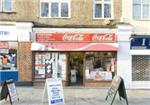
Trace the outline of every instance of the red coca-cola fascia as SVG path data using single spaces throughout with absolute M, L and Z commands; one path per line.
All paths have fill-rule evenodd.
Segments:
M 36 39 L 35 37 L 36 42 L 108 42 L 106 43 L 111 42 L 116 42 L 116 35 L 113 33 L 71 33 L 67 32 L 69 33 L 36 33 Z

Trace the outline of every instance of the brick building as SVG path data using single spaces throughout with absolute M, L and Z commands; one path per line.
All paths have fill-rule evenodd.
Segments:
M 1 31 L 7 31 L 11 34 L 7 37 L 11 40 L 5 40 L 6 37 L 2 36 L 1 43 L 8 42 L 8 46 L 10 46 L 10 43 L 15 41 L 17 44 L 17 63 L 16 67 L 18 71 L 18 78 L 17 80 L 21 83 L 31 84 L 34 83 L 40 83 L 44 81 L 46 77 L 58 77 L 63 79 L 64 86 L 73 85 L 71 78 L 71 69 L 78 69 L 78 73 L 80 74 L 77 78 L 75 85 L 92 86 L 108 86 L 112 78 L 112 76 L 118 72 L 117 67 L 117 52 L 117 37 L 118 25 L 120 21 L 121 13 L 121 4 L 122 4 L 120 0 L 55 0 L 23 0 L 19 1 L 15 0 L 0 0 L 1 3 L 0 8 L 0 27 L 7 27 L 6 30 L 0 30 Z M 16 32 L 12 32 L 9 28 L 10 26 L 15 29 Z M 16 39 L 12 40 L 10 36 L 14 36 L 15 35 Z M 4 4 L 8 1 L 10 5 Z M 3 47 L 0 49 L 4 49 L 6 46 Z

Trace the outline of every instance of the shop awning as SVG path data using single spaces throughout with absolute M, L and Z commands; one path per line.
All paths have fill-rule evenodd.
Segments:
M 32 43 L 31 48 L 32 51 L 117 51 L 118 45 L 117 43 Z

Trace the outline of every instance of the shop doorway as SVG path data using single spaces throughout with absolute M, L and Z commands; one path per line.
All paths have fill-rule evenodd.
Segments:
M 68 58 L 69 56 L 69 64 L 68 68 L 69 86 L 75 86 L 73 85 L 78 86 L 82 86 L 83 84 L 83 65 L 84 53 L 82 52 L 70 52 Z

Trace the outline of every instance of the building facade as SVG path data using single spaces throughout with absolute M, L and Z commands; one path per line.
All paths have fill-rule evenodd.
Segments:
M 31 44 L 31 36 L 33 24 L 30 20 L 29 18 L 27 22 L 27 18 L 26 20 L 28 13 L 26 14 L 27 11 L 25 10 L 26 6 L 26 3 L 13 0 L 0 0 L 0 44 L 1 42 L 0 53 L 1 62 L 0 67 L 0 83 L 1 83 L 8 78 L 13 78 L 17 83 L 22 84 L 23 83 L 27 85 L 31 85 L 32 83 L 32 64 L 31 66 L 32 58 L 32 54 L 30 50 Z M 3 62 L 4 57 L 6 57 L 5 63 Z M 25 14 L 27 15 L 22 15 L 22 13 Z
M 30 49 L 31 42 L 30 41 L 30 34 L 32 31 L 32 23 L 16 22 L 5 21 L 1 21 L 0 24 L 0 62 L 0 69 L 1 77 L 0 81 L 1 83 L 8 78 L 12 78 L 16 81 L 23 81 L 27 83 L 28 84 L 30 84 L 32 79 L 31 70 L 31 54 L 32 56 Z M 29 73 L 29 74 L 26 72 L 27 70 Z M 25 75 L 27 76 L 24 76 Z
M 126 74 L 123 73 L 127 70 L 123 70 L 121 73 L 125 78 L 126 76 L 126 83 L 127 83 L 129 88 L 150 88 L 150 78 L 149 61 L 150 63 L 149 56 L 149 42 L 150 30 L 148 26 L 150 23 L 149 19 L 150 19 L 149 9 L 150 7 L 150 1 L 148 0 L 122 0 L 122 22 L 126 24 L 131 24 L 127 26 L 133 27 L 132 28 L 130 31 L 130 33 L 126 33 L 130 36 L 129 37 L 127 42 L 129 46 L 128 49 L 128 55 L 129 59 L 127 60 L 128 62 L 127 66 L 129 67 Z M 127 12 L 130 11 L 132 12 Z
M 31 24 L 30 27 L 25 27 L 30 30 L 25 35 L 23 28 L 20 32 L 23 34 L 20 38 L 21 41 L 18 41 L 17 63 L 18 71 L 18 80 L 23 82 L 29 81 L 35 84 L 44 83 L 45 78 L 52 77 L 62 78 L 64 85 L 68 86 L 71 85 L 94 86 L 109 86 L 112 79 L 114 75 L 118 73 L 118 56 L 119 50 L 118 43 L 118 39 L 121 32 L 118 32 L 118 24 L 120 23 L 121 11 L 121 4 L 122 4 L 120 0 L 82 0 L 78 1 L 74 0 L 33 0 L 35 1 L 25 0 L 20 1 L 14 0 L 13 2 L 10 0 L 10 5 L 5 6 L 4 2 L 9 0 L 2 0 L 0 21 L 6 24 L 6 21 L 12 22 L 21 23 Z M 71 75 L 71 70 L 76 68 L 77 72 L 76 76 L 77 78 L 75 82 L 72 82 L 73 79 Z M 24 40 L 23 36 L 29 36 L 30 36 L 28 40 Z M 19 34 L 17 34 L 17 39 L 19 38 Z

